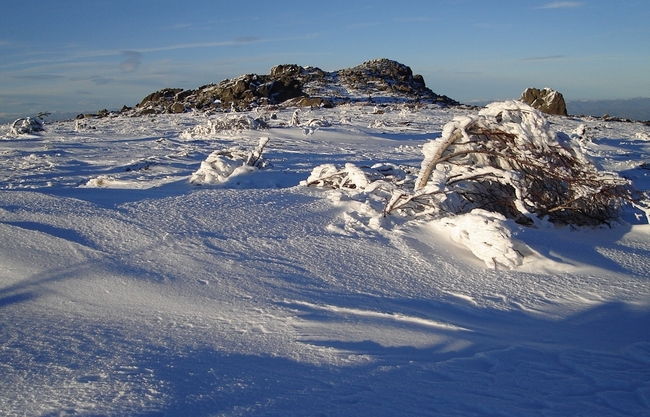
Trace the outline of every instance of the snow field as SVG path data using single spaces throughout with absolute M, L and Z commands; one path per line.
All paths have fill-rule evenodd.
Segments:
M 500 254 L 513 249 L 522 255 L 515 269 L 490 268 L 463 242 L 462 235 L 476 225 L 471 219 L 465 224 L 377 216 L 376 204 L 358 194 L 301 185 L 320 164 L 369 166 L 382 161 L 420 167 L 423 144 L 441 134 L 442 127 L 456 115 L 471 114 L 472 110 L 386 108 L 380 116 L 368 105 L 302 111 L 301 120 L 328 120 L 328 126 L 289 126 L 294 111 L 277 109 L 269 130 L 203 131 L 207 116 L 185 115 L 90 120 L 93 129 L 77 127 L 74 122 L 47 124 L 44 134 L 0 140 L 0 414 L 11 416 L 122 415 L 154 416 L 333 415 L 375 416 L 412 415 L 603 415 L 650 415 L 650 245 L 648 224 L 631 212 L 629 222 L 601 228 L 525 228 L 508 221 L 497 223 L 509 237 L 495 242 L 493 232 L 484 241 Z M 647 126 L 552 117 L 551 124 L 568 134 L 584 124 L 586 134 L 579 139 L 586 153 L 605 168 L 626 175 L 642 190 L 648 190 L 648 170 L 639 166 L 648 159 Z M 188 180 L 213 151 L 239 146 L 253 151 L 262 136 L 270 138 L 263 155 L 272 165 L 215 185 L 191 185 Z

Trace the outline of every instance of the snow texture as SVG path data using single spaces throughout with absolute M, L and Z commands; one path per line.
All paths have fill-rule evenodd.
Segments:
M 643 124 L 550 116 L 547 121 L 603 169 L 626 178 L 644 195 L 637 205 L 628 207 L 622 219 L 602 227 L 559 227 L 543 222 L 528 228 L 491 211 L 475 210 L 458 216 L 412 216 L 399 210 L 384 216 L 383 209 L 398 187 L 415 185 L 426 147 L 446 134 L 442 127 L 479 117 L 477 110 L 391 104 L 367 106 L 360 104 L 302 110 L 296 124 L 293 109 L 264 108 L 237 115 L 237 120 L 261 120 L 267 126 L 233 123 L 234 114 L 199 115 L 190 113 L 137 118 L 123 117 L 44 123 L 44 131 L 16 134 L 8 124 L 0 127 L 0 414 L 4 416 L 394 416 L 403 415 L 650 416 L 650 229 L 647 213 L 650 178 L 650 127 Z M 526 124 L 528 138 L 546 134 L 544 124 Z M 494 106 L 481 110 L 482 117 L 513 117 Z M 327 186 L 343 179 L 349 186 Z
M 500 266 L 512 269 L 521 265 L 523 256 L 516 248 L 516 242 L 512 239 L 511 232 L 506 223 L 506 218 L 500 214 L 475 208 L 472 212 L 455 216 L 446 217 L 437 221 L 443 228 L 448 230 L 448 234 L 452 240 L 465 246 L 479 259 L 483 260 L 487 266 L 495 269 Z

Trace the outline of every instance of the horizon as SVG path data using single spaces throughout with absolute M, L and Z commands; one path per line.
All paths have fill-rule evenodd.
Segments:
M 272 66 L 287 63 L 318 67 L 328 72 L 351 67 L 372 59 L 387 58 L 408 65 L 436 93 L 467 104 L 518 98 L 527 87 L 548 88 L 561 92 L 567 102 L 633 99 L 650 97 L 650 45 L 637 41 L 650 33 L 646 23 L 650 15 L 650 2 L 624 1 L 613 4 L 603 1 L 535 1 L 524 3 L 508 0 L 488 3 L 463 0 L 401 2 L 399 9 L 389 7 L 389 3 L 362 1 L 352 5 L 337 0 L 318 5 L 286 0 L 280 8 L 276 3 L 245 1 L 235 3 L 199 1 L 186 6 L 165 0 L 82 2 L 64 0 L 57 2 L 9 0 L 0 17 L 0 52 L 5 58 L 0 65 L 0 120 L 10 120 L 47 111 L 55 115 L 85 113 L 136 105 L 145 96 L 164 87 L 190 89 L 248 73 L 267 74 Z M 25 10 L 35 11 L 28 15 L 29 24 L 15 16 L 25 15 Z

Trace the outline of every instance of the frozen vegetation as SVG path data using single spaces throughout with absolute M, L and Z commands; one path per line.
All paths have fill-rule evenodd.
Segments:
M 650 183 L 650 127 L 643 124 L 557 116 L 546 117 L 515 101 L 476 110 L 421 105 L 361 103 L 310 109 L 263 107 L 245 113 L 193 113 L 93 119 L 31 125 L 32 121 L 0 126 L 0 412 L 7 416 L 384 416 L 411 415 L 650 416 L 650 232 L 648 202 Z

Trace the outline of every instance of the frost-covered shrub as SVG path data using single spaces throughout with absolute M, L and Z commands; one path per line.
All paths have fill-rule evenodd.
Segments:
M 629 182 L 614 173 L 600 171 L 568 143 L 568 136 L 554 132 L 540 112 L 523 103 L 510 101 L 490 104 L 475 117 L 460 117 L 447 124 L 440 138 L 428 143 L 423 147 L 424 159 L 413 192 L 396 195 L 387 206 L 387 212 L 400 208 L 421 209 L 465 213 L 477 208 L 499 213 L 523 223 L 531 223 L 545 217 L 553 222 L 562 224 L 591 225 L 601 224 L 617 217 L 619 208 L 627 202 L 635 199 Z
M 190 177 L 190 182 L 197 185 L 206 184 L 220 184 L 226 182 L 230 178 L 239 175 L 249 173 L 268 166 L 270 162 L 262 157 L 262 152 L 269 139 L 263 136 L 260 140 L 255 150 L 249 151 L 239 147 L 215 151 L 210 154 L 206 160 L 202 162 L 200 168 Z
M 42 131 L 44 130 L 43 122 L 38 118 L 27 117 L 25 118 L 21 118 L 14 121 L 11 126 L 11 135 L 29 134 Z
M 315 119 L 310 119 L 306 124 L 306 126 L 319 128 L 320 127 L 329 127 L 331 126 L 330 122 L 324 119 L 314 118 Z
M 212 136 L 224 131 L 258 130 L 268 129 L 268 124 L 263 120 L 259 118 L 255 118 L 245 115 L 228 115 L 227 117 L 216 119 L 208 119 L 203 125 L 199 125 L 187 130 L 181 134 L 181 138 L 188 138 Z
M 438 215 L 470 213 L 475 208 L 497 213 L 524 224 L 532 224 L 544 219 L 560 224 L 593 225 L 605 223 L 617 217 L 620 208 L 628 202 L 636 200 L 630 182 L 614 173 L 600 171 L 577 150 L 570 146 L 568 135 L 554 132 L 539 110 L 517 101 L 490 104 L 476 116 L 458 117 L 444 127 L 441 137 L 423 145 L 424 159 L 415 182 L 379 175 L 348 164 L 341 170 L 331 166 L 316 167 L 306 184 L 338 188 L 390 191 L 384 211 L 384 215 L 397 211 L 411 215 L 429 214 Z M 376 185 L 375 181 L 382 181 L 381 187 Z
M 325 164 L 314 169 L 305 184 L 344 190 L 355 195 L 354 199 L 379 215 L 398 214 L 405 219 L 430 215 L 434 223 L 455 241 L 467 247 L 490 267 L 513 268 L 521 264 L 527 250 L 524 245 L 512 238 L 510 230 L 514 220 L 520 223 L 542 225 L 549 221 L 557 224 L 598 225 L 616 218 L 622 206 L 636 198 L 629 182 L 614 173 L 600 171 L 577 150 L 570 146 L 568 135 L 554 132 L 542 114 L 525 103 L 513 102 L 493 103 L 476 116 L 456 118 L 444 127 L 441 137 L 423 145 L 424 158 L 420 169 L 381 164 L 368 168 L 347 164 L 341 168 Z M 383 210 L 375 204 L 382 199 Z
M 338 168 L 332 164 L 326 164 L 315 167 L 312 171 L 305 184 L 308 186 L 316 185 L 317 186 L 336 189 L 344 189 L 369 192 L 377 189 L 382 186 L 391 190 L 400 185 L 404 185 L 410 181 L 411 187 L 415 176 L 409 175 L 408 168 L 386 163 L 375 164 L 371 167 L 358 167 L 348 162 L 343 168 Z
M 300 113 L 300 109 L 296 109 L 293 113 L 292 118 L 289 124 L 291 126 L 299 126 L 300 124 L 300 119 L 299 117 Z

